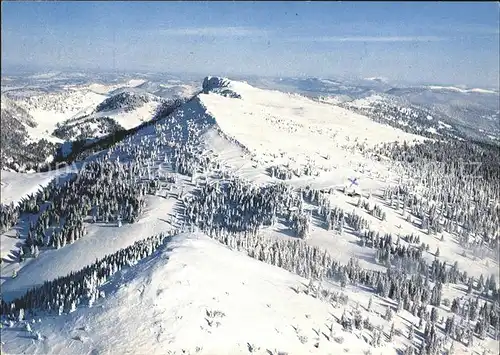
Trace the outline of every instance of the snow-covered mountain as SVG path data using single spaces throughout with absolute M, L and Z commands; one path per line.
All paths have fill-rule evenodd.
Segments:
M 117 94 L 123 92 L 134 92 L 140 94 L 149 94 L 166 99 L 180 99 L 190 97 L 195 94 L 199 87 L 198 83 L 184 83 L 177 80 L 169 80 L 168 82 L 164 83 L 156 81 L 145 81 L 139 85 L 128 88 L 119 88 L 114 90 L 109 93 L 111 95 Z
M 463 93 L 472 93 L 485 94 L 489 94 L 498 95 L 499 94 L 498 90 L 489 89 L 477 88 L 469 88 L 471 89 L 448 86 L 440 86 L 430 85 L 432 86 L 427 86 L 428 89 L 436 91 L 449 91 Z
M 0 209 L 2 310 L 2 348 L 5 353 L 72 353 L 271 354 L 334 354 L 338 352 L 385 354 L 498 352 L 498 259 L 498 157 L 494 148 L 445 135 L 446 123 L 431 111 L 388 95 L 377 97 L 373 92 L 344 103 L 319 102 L 318 98 L 255 87 L 246 82 L 208 76 L 198 85 L 199 93 L 146 122 L 112 144 L 97 145 L 66 168 L 32 176 L 10 172 L 1 192 L 19 205 Z M 126 89 L 92 107 L 86 114 L 95 118 L 111 117 L 112 112 L 135 112 L 148 105 L 136 89 L 128 95 Z M 444 128 L 428 140 L 421 130 L 404 130 L 405 125 L 441 122 Z M 481 164 L 478 169 L 460 166 L 455 157 Z M 33 197 L 28 196 L 39 183 L 41 192 Z
M 144 93 L 140 94 L 133 91 L 123 91 L 107 98 L 100 103 L 89 113 L 82 116 L 71 118 L 60 123 L 53 133 L 53 135 L 65 140 L 77 140 L 99 138 L 116 132 L 125 129 L 129 129 L 137 126 L 144 122 L 152 119 L 164 100 L 151 94 Z
M 34 163 L 43 163 L 55 153 L 56 146 L 47 139 L 38 140 L 33 138 L 32 133 L 37 130 L 38 125 L 34 118 L 24 109 L 15 102 L 2 94 L 1 105 L 1 162 L 2 168 L 16 168 L 23 161 L 28 161 Z
M 345 108 L 367 116 L 378 122 L 391 125 L 413 133 L 434 137 L 438 137 L 443 135 L 456 137 L 459 131 L 451 124 L 455 123 L 450 121 L 449 117 L 425 107 L 413 104 L 407 100 L 384 94 L 376 94 L 365 98 L 335 103 Z
M 3 141 L 4 161 L 8 161 L 11 168 L 17 169 L 27 165 L 32 166 L 52 159 L 59 146 L 66 141 L 100 138 L 118 131 L 135 127 L 153 118 L 162 103 L 170 100 L 187 98 L 195 94 L 195 88 L 190 84 L 167 78 L 165 84 L 144 78 L 116 78 L 88 76 L 84 73 L 69 73 L 51 72 L 22 77 L 9 77 L 2 81 L 2 119 L 6 127 L 13 127 L 3 133 L 6 137 Z M 27 154 L 25 148 L 31 143 L 30 151 L 36 150 Z M 19 125 L 18 120 L 24 124 Z
M 464 134 L 475 138 L 486 137 L 498 141 L 498 136 L 500 133 L 500 95 L 498 91 L 482 89 L 462 89 L 451 87 L 441 87 L 429 86 L 431 87 L 407 88 L 394 88 L 386 92 L 389 94 L 406 100 L 415 105 L 418 105 L 446 117 L 445 122 L 455 126 L 458 130 Z
M 103 112 L 107 112 L 117 110 L 122 110 L 125 112 L 129 112 L 138 109 L 142 107 L 146 104 L 151 101 L 160 101 L 152 95 L 145 94 L 141 95 L 133 92 L 122 92 L 113 95 L 106 99 L 97 106 L 95 110 L 96 113 Z

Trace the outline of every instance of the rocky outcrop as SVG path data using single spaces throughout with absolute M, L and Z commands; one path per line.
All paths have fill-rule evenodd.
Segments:
M 202 86 L 203 94 L 207 94 L 211 92 L 219 94 L 225 97 L 236 98 L 241 99 L 241 95 L 237 93 L 230 88 L 231 81 L 229 79 L 220 77 L 213 77 L 209 76 L 204 79 Z

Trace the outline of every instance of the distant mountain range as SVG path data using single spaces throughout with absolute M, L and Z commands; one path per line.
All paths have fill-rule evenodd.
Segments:
M 10 76 L 2 78 L 2 128 L 9 127 L 2 130 L 2 166 L 18 170 L 36 166 L 51 160 L 61 145 L 66 142 L 100 138 L 118 131 L 135 127 L 153 118 L 163 103 L 192 96 L 195 91 L 199 89 L 199 83 L 184 82 L 167 75 L 148 81 L 148 75 L 131 76 L 127 75 L 72 73 L 51 72 L 25 76 Z
M 42 163 L 52 155 L 57 146 L 66 141 L 103 137 L 119 130 L 132 128 L 153 117 L 157 108 L 166 100 L 191 97 L 200 87 L 200 81 L 184 80 L 174 75 L 141 73 L 129 74 L 66 72 L 50 72 L 38 74 L 2 76 L 2 124 L 11 130 L 2 134 L 2 162 L 26 161 Z M 257 87 L 295 93 L 367 116 L 376 121 L 402 129 L 408 132 L 435 138 L 442 136 L 455 137 L 469 137 L 476 140 L 498 143 L 500 131 L 499 119 L 500 115 L 499 94 L 496 90 L 445 86 L 395 86 L 384 78 L 373 77 L 362 79 L 289 78 L 250 78 L 247 82 Z M 44 148 L 37 151 L 28 152 L 23 149 L 30 144 L 32 150 L 43 138 Z M 223 95 L 238 96 L 226 87 L 215 88 Z

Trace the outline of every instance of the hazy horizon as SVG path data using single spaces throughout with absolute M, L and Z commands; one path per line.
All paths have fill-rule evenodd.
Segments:
M 232 77 L 282 77 L 357 78 L 382 77 L 392 82 L 499 88 L 499 7 L 497 3 L 415 3 L 265 2 L 261 3 L 207 2 L 28 2 L 24 3 L 2 2 L 2 76 L 15 67 L 41 72 L 70 70 L 125 73 L 136 72 L 150 72 L 197 75 L 218 75 Z

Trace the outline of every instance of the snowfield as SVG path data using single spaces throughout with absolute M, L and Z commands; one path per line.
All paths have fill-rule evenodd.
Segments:
M 1 183 L 0 188 L 1 200 L 2 204 L 16 203 L 23 197 L 37 192 L 41 187 L 45 186 L 53 179 L 57 177 L 62 177 L 67 174 L 73 172 L 73 167 L 68 167 L 62 169 L 39 173 L 20 173 L 12 171 L 2 170 L 0 172 Z
M 305 155 L 309 156 L 325 154 L 340 146 L 351 143 L 353 137 L 360 143 L 366 142 L 369 146 L 386 141 L 405 141 L 421 140 L 420 136 L 412 135 L 392 128 L 388 126 L 382 126 L 364 116 L 359 115 L 342 108 L 316 102 L 298 95 L 287 94 L 276 91 L 261 90 L 240 82 L 232 82 L 227 86 L 242 96 L 242 100 L 234 99 L 211 93 L 207 95 L 201 94 L 200 99 L 210 113 L 217 119 L 217 123 L 226 134 L 237 139 L 241 144 L 257 154 L 267 153 L 268 154 L 286 152 L 291 155 Z M 311 138 L 316 143 L 311 146 Z

